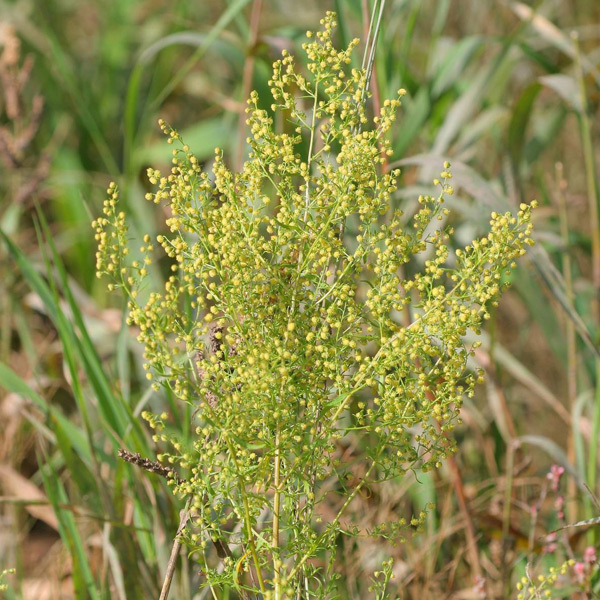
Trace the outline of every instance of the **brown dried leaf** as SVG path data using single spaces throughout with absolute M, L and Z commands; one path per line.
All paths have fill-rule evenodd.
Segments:
M 0 481 L 6 495 L 16 499 L 23 504 L 26 511 L 33 517 L 42 521 L 58 532 L 58 522 L 53 510 L 49 503 L 45 494 L 34 484 L 11 467 L 7 465 L 0 465 Z

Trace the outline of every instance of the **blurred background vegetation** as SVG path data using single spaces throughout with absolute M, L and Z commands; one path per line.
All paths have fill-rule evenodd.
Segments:
M 135 334 L 124 327 L 123 305 L 94 277 L 95 247 L 90 221 L 99 213 L 108 181 L 117 180 L 135 235 L 160 232 L 165 214 L 145 201 L 147 167 L 166 165 L 171 155 L 156 123 L 159 116 L 178 129 L 199 160 L 210 163 L 215 145 L 223 148 L 231 166 L 239 165 L 245 153 L 244 99 L 255 88 L 268 109 L 270 65 L 285 47 L 300 56 L 305 30 L 316 28 L 326 9 L 338 11 L 340 45 L 367 32 L 372 1 L 221 0 L 0 0 L 0 386 L 5 391 L 0 401 L 0 568 L 15 567 L 5 598 L 157 598 L 181 509 L 161 480 L 117 459 L 119 447 L 153 458 L 158 450 L 138 416 L 147 407 L 170 412 L 171 420 L 189 435 L 190 412 L 172 398 L 148 391 Z M 409 215 L 446 158 L 452 163 L 457 193 L 450 203 L 457 247 L 485 231 L 491 210 L 503 211 L 537 197 L 536 250 L 518 269 L 511 287 L 489 324 L 475 362 L 487 372 L 487 382 L 464 408 L 457 455 L 437 473 L 387 483 L 380 495 L 361 498 L 357 511 L 365 528 L 390 516 L 416 514 L 429 502 L 436 503 L 423 532 L 396 547 L 373 546 L 368 539 L 340 541 L 340 598 L 368 598 L 368 575 L 386 555 L 395 557 L 393 593 L 405 598 L 506 598 L 519 577 L 582 555 L 585 547 L 598 543 L 597 524 L 563 529 L 553 544 L 541 536 L 563 525 L 597 517 L 600 386 L 598 351 L 600 268 L 597 173 L 600 93 L 600 4 L 595 0 L 541 0 L 534 2 L 475 0 L 388 0 L 378 42 L 372 90 L 374 106 L 403 86 L 408 92 L 393 134 L 394 164 L 403 168 L 402 185 L 394 199 Z M 182 555 L 173 585 L 172 598 L 207 598 L 207 591 L 195 594 L 202 574 Z M 598 578 L 590 573 L 584 585 L 565 584 L 557 597 L 597 597 Z M 554 463 L 566 470 L 557 492 L 545 476 Z M 361 444 L 339 449 L 353 454 L 360 475 Z

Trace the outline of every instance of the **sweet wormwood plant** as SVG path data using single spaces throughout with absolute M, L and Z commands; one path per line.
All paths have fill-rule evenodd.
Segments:
M 411 222 L 392 206 L 400 171 L 384 172 L 382 155 L 391 153 L 388 134 L 404 91 L 384 104 L 369 130 L 364 101 L 368 96 L 365 72 L 349 67 L 356 40 L 340 52 L 332 45 L 335 15 L 328 13 L 318 34 L 307 33 L 308 76 L 302 75 L 288 53 L 275 62 L 270 86 L 274 101 L 272 110 L 293 126 L 280 134 L 254 91 L 247 104 L 250 156 L 239 173 L 230 172 L 217 148 L 211 174 L 206 172 L 175 131 L 160 121 L 174 148 L 171 172 L 165 175 L 149 168 L 149 180 L 159 188 L 147 199 L 168 205 L 168 234 L 155 238 L 169 259 L 171 273 L 162 292 L 145 290 L 148 269 L 157 245 L 146 235 L 141 251 L 144 260 L 130 261 L 125 213 L 119 211 L 117 186 L 110 185 L 103 216 L 94 222 L 98 242 L 97 271 L 113 278 L 110 288 L 123 288 L 129 299 L 129 323 L 139 328 L 139 341 L 144 343 L 147 375 L 156 391 L 163 387 L 193 408 L 196 436 L 189 448 L 165 415 L 143 415 L 167 449 L 158 460 L 176 465 L 182 475 L 170 479 L 176 495 L 189 501 L 191 520 L 183 540 L 197 557 L 214 599 L 234 588 L 241 598 L 326 598 L 336 594 L 336 548 L 340 536 L 380 536 L 397 542 L 404 522 L 379 524 L 367 532 L 347 520 L 360 493 L 410 470 L 434 470 L 455 449 L 447 434 L 456 425 L 463 395 L 470 396 L 480 375 L 466 372 L 469 349 L 462 340 L 468 329 L 479 331 L 505 284 L 505 277 L 531 240 L 530 207 L 522 204 L 517 215 L 492 213 L 490 233 L 450 257 L 447 243 L 451 231 L 439 223 L 445 214 L 444 197 L 452 193 L 450 164 L 444 164 L 437 197 L 421 196 Z M 347 438 L 363 440 L 366 456 L 361 478 L 351 477 L 353 465 L 340 459 Z M 372 590 L 380 598 L 392 572 L 387 561 Z M 327 501 L 336 516 L 322 523 L 319 508 Z

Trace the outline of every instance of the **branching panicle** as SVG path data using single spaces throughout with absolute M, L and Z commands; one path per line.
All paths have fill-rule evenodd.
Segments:
M 308 74 L 300 74 L 288 53 L 275 62 L 271 81 L 272 109 L 285 115 L 286 129 L 279 132 L 268 112 L 260 108 L 256 91 L 247 102 L 250 156 L 239 173 L 231 173 L 219 148 L 209 175 L 172 128 L 160 122 L 174 148 L 172 169 L 166 176 L 151 168 L 147 174 L 157 189 L 148 200 L 169 205 L 168 234 L 144 239 L 143 260 L 129 262 L 125 218 L 117 209 L 118 190 L 112 184 L 102 217 L 94 221 L 99 247 L 97 268 L 129 295 L 129 323 L 138 327 L 149 378 L 157 391 L 163 386 L 195 409 L 196 443 L 189 449 L 164 431 L 165 418 L 147 415 L 158 440 L 172 447 L 160 459 L 186 468 L 185 480 L 174 480 L 176 493 L 193 499 L 193 525 L 188 542 L 198 553 L 210 586 L 245 586 L 270 598 L 293 598 L 301 584 L 304 597 L 324 597 L 307 561 L 325 552 L 335 553 L 336 536 L 351 528 L 340 524 L 363 487 L 414 469 L 433 470 L 453 449 L 446 435 L 456 424 L 463 396 L 470 396 L 481 374 L 467 372 L 467 360 L 474 348 L 464 345 L 468 329 L 478 332 L 504 287 L 506 276 L 531 242 L 530 206 L 522 205 L 517 216 L 492 214 L 490 233 L 450 258 L 447 242 L 451 231 L 435 226 L 447 212 L 443 200 L 452 193 L 450 164 L 446 163 L 438 181 L 438 197 L 422 197 L 410 224 L 392 204 L 400 172 L 382 172 L 383 155 L 392 153 L 387 137 L 404 91 L 384 103 L 370 130 L 363 102 L 366 74 L 348 65 L 357 40 L 340 52 L 331 44 L 335 17 L 330 13 L 304 46 L 309 59 Z M 349 466 L 340 463 L 339 441 L 358 435 L 370 440 L 369 463 L 353 487 L 345 485 Z M 169 257 L 172 272 L 161 292 L 140 292 L 157 246 Z M 318 523 L 318 508 L 333 493 L 346 496 L 327 528 Z M 234 553 L 217 567 L 209 540 L 224 540 Z M 414 275 L 406 276 L 416 256 L 426 254 L 425 266 Z M 386 526 L 369 532 L 386 535 Z

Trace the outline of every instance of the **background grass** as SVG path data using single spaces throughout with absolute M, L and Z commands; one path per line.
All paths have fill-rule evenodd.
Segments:
M 0 405 L 0 567 L 16 567 L 6 598 L 157 598 L 181 508 L 161 480 L 117 459 L 120 446 L 153 459 L 158 450 L 138 417 L 145 407 L 167 411 L 189 436 L 187 409 L 169 397 L 148 391 L 135 334 L 124 327 L 123 306 L 94 276 L 95 246 L 89 222 L 99 213 L 107 182 L 117 180 L 136 235 L 159 232 L 164 215 L 146 203 L 145 167 L 165 164 L 170 154 L 156 124 L 159 115 L 178 129 L 200 160 L 209 161 L 216 145 L 222 147 L 231 165 L 239 164 L 245 150 L 240 117 L 249 89 L 257 89 L 267 109 L 270 65 L 284 47 L 298 54 L 305 29 L 314 29 L 325 8 L 339 12 L 339 43 L 364 36 L 370 5 L 360 0 L 309 2 L 243 0 L 192 2 L 188 0 L 56 0 L 40 2 L 2 0 L 0 4 L 1 39 L 0 220 L 0 385 L 6 390 Z M 403 87 L 409 90 L 393 133 L 394 163 L 403 167 L 403 180 L 395 200 L 409 214 L 445 159 L 452 161 L 457 193 L 451 203 L 457 246 L 485 231 L 489 214 L 537 197 L 536 250 L 515 274 L 513 286 L 490 322 L 475 362 L 486 370 L 487 382 L 464 407 L 458 455 L 437 473 L 387 483 L 378 495 L 364 498 L 357 510 L 365 527 L 400 514 L 410 515 L 435 501 L 424 532 L 397 547 L 372 546 L 368 539 L 342 542 L 340 598 L 368 598 L 364 577 L 385 554 L 396 557 L 394 592 L 405 598 L 476 597 L 475 578 L 485 579 L 489 597 L 507 598 L 528 563 L 533 571 L 597 543 L 597 526 L 570 528 L 556 551 L 541 555 L 538 537 L 562 524 L 597 517 L 600 392 L 598 353 L 600 258 L 597 174 L 600 90 L 600 5 L 594 0 L 539 1 L 531 3 L 466 0 L 388 1 L 375 59 L 374 104 Z M 182 554 L 172 589 L 172 598 L 208 597 L 195 592 L 201 576 Z M 553 462 L 567 469 L 559 493 L 544 492 L 545 476 Z M 353 457 L 360 476 L 361 445 L 339 449 Z M 565 496 L 564 520 L 554 506 L 558 495 Z M 532 520 L 531 505 L 539 505 L 539 518 Z

